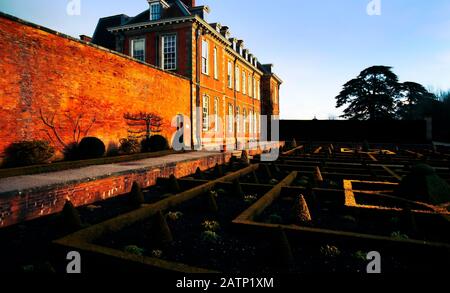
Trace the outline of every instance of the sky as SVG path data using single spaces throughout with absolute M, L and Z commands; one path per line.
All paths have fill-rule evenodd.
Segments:
M 273 63 L 276 74 L 284 81 L 280 91 L 281 119 L 326 119 L 335 118 L 342 114 L 342 109 L 335 109 L 335 99 L 346 82 L 355 77 L 365 68 L 374 65 L 391 65 L 401 81 L 414 81 L 436 90 L 450 90 L 450 0 L 419 1 L 403 0 L 266 0 L 197 0 L 197 5 L 208 5 L 211 10 L 207 20 L 229 26 L 234 37 L 245 40 L 245 46 L 263 63 Z M 92 36 L 99 18 L 122 13 L 133 16 L 148 8 L 147 0 L 0 0 L 1 11 L 75 37 L 83 34 Z M 81 2 L 79 14 L 76 9 L 67 12 L 68 3 Z

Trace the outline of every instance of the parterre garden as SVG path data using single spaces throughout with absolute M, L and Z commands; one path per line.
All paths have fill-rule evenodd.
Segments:
M 43 270 L 65 271 L 67 251 L 78 251 L 82 255 L 84 271 L 134 271 L 264 273 L 289 272 L 365 272 L 368 262 L 368 253 L 374 251 L 381 254 L 383 272 L 436 271 L 448 271 L 447 264 L 450 259 L 449 213 L 450 149 L 421 145 L 396 145 L 325 143 L 298 143 L 294 141 L 286 144 L 276 162 L 262 162 L 259 156 L 234 158 L 229 163 L 183 178 L 160 178 L 157 185 L 143 190 L 135 183 L 130 194 L 88 206 L 75 209 L 68 202 L 63 213 L 0 230 L 2 258 L 6 257 L 9 269 L 38 271 Z M 14 255 L 21 255 L 20 261 Z

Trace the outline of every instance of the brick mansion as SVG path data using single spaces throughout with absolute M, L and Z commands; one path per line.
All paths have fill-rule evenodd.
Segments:
M 78 40 L 5 14 L 0 14 L 0 52 L 2 56 L 1 65 L 0 94 L 2 99 L 0 132 L 8 133 L 8 139 L 0 145 L 0 153 L 12 142 L 52 135 L 41 122 L 42 115 L 55 118 L 55 122 L 62 131 L 62 139 L 70 139 L 70 123 L 63 118 L 80 113 L 86 121 L 94 116 L 96 121 L 91 133 L 107 142 L 113 143 L 126 136 L 126 126 L 123 120 L 123 112 L 155 112 L 165 120 L 162 133 L 170 140 L 185 119 L 192 121 L 189 128 L 191 145 L 241 147 L 252 141 L 258 141 L 261 137 L 261 115 L 279 117 L 279 93 L 282 80 L 274 73 L 272 64 L 262 64 L 254 54 L 244 45 L 244 41 L 233 37 L 229 27 L 216 23 L 208 23 L 205 19 L 210 10 L 208 6 L 196 6 L 195 0 L 147 0 L 149 8 L 136 16 L 118 15 L 101 18 L 92 37 L 83 36 Z

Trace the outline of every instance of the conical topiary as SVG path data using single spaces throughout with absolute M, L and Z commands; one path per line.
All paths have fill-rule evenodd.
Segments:
M 292 139 L 290 147 L 293 149 L 297 147 L 298 146 L 295 138 L 293 138 L 293 141 Z
M 141 206 L 144 202 L 144 196 L 142 190 L 140 186 L 137 182 L 133 182 L 130 194 L 129 195 L 129 201 L 131 206 L 137 208 Z
M 200 180 L 204 180 L 205 178 L 203 173 L 198 166 L 194 175 L 194 179 Z
M 221 165 L 217 164 L 216 164 L 213 171 L 214 176 L 217 178 L 223 177 L 223 170 Z
M 155 235 L 155 239 L 158 243 L 159 244 L 165 245 L 169 244 L 173 242 L 173 238 L 172 233 L 167 223 L 166 219 L 163 215 L 161 211 L 160 211 L 154 216 L 153 221 L 153 235 Z
M 235 167 L 235 165 L 237 162 L 237 158 L 234 156 L 232 156 L 229 161 L 228 163 L 228 167 L 227 165 L 229 171 L 233 171 Z
M 208 210 L 213 213 L 214 213 L 218 212 L 219 208 L 218 210 L 217 200 L 216 199 L 217 193 L 210 191 L 211 192 L 207 192 L 206 196 L 205 194 Z
M 308 226 L 312 225 L 312 218 L 307 204 L 305 199 L 303 195 L 300 195 L 296 200 L 294 205 L 293 212 L 293 218 L 295 223 Z
M 170 193 L 177 194 L 181 192 L 181 189 L 177 179 L 172 173 L 169 178 L 168 189 Z
M 71 202 L 71 201 L 67 200 L 60 215 L 61 219 L 61 225 L 63 230 L 70 233 L 78 230 L 82 228 L 82 225 L 79 213 Z
M 240 183 L 239 179 L 237 179 L 233 181 L 233 195 L 239 198 L 244 198 L 245 195 L 242 189 L 242 187 Z
M 429 203 L 437 205 L 450 202 L 450 187 L 446 181 L 439 177 L 431 166 L 424 164 L 420 164 L 413 167 L 408 175 L 403 178 L 396 192 L 398 196 L 411 200 Z
M 313 174 L 314 179 L 316 186 L 321 186 L 323 183 L 323 178 L 319 167 L 316 167 Z
M 250 161 L 249 160 L 248 154 L 246 150 L 243 150 L 241 156 L 241 163 L 243 163 L 245 165 L 249 165 Z

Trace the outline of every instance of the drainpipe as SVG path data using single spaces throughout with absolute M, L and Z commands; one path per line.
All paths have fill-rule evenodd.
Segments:
M 197 28 L 196 31 L 196 82 L 195 80 L 196 88 L 196 100 L 195 107 L 196 115 L 196 119 L 195 123 L 196 129 L 195 133 L 197 142 L 199 145 L 200 148 L 201 146 L 201 119 L 200 121 L 201 114 L 199 109 L 200 105 L 200 73 L 201 69 L 200 52 L 200 48 L 201 48 L 200 44 L 202 32 L 201 28 Z
M 236 56 L 234 59 L 234 75 L 235 79 L 234 86 L 234 107 L 233 111 L 234 121 L 234 132 L 235 148 L 237 151 L 238 147 L 238 139 L 237 134 L 238 136 L 237 129 L 237 118 L 236 114 L 237 104 L 237 82 L 238 82 L 236 74 L 237 60 Z M 239 78 L 241 81 L 241 75 L 240 73 Z

